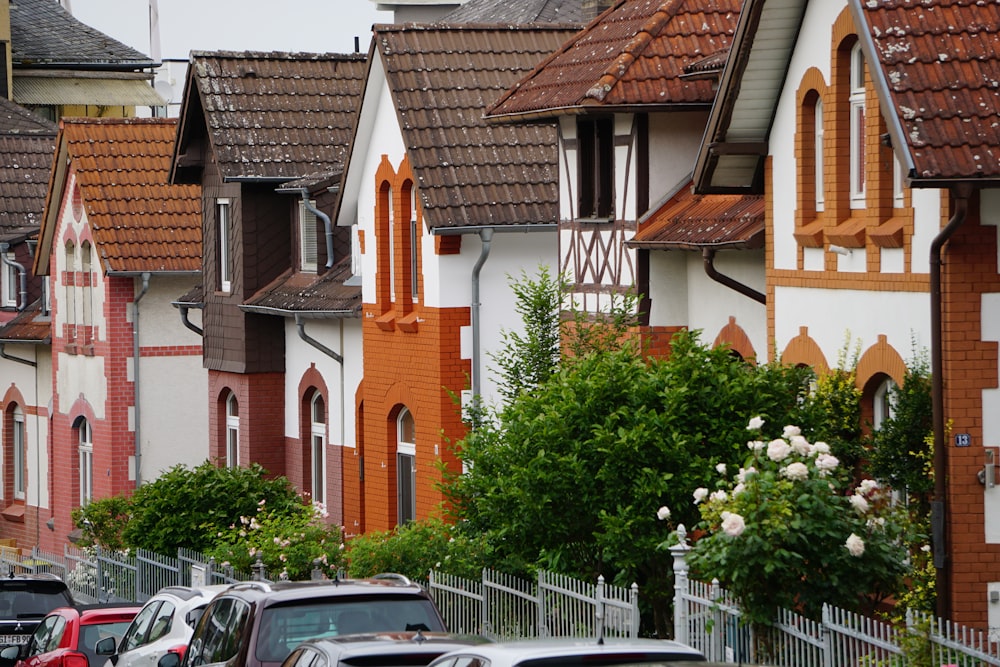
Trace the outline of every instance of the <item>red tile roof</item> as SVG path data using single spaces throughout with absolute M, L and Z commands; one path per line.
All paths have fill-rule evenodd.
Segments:
M 489 112 L 490 117 L 548 115 L 589 106 L 609 107 L 652 106 L 665 108 L 708 107 L 715 98 L 711 82 L 682 78 L 685 65 L 728 47 L 738 19 L 741 0 L 619 0 L 615 4 L 509 91 Z
M 764 197 L 759 195 L 698 195 L 693 193 L 692 183 L 688 181 L 676 194 L 641 220 L 635 236 L 628 244 L 633 247 L 661 249 L 748 248 L 762 247 L 764 240 Z
M 432 229 L 509 225 L 558 224 L 558 138 L 553 124 L 517 125 L 487 124 L 483 114 L 499 95 L 573 34 L 577 28 L 551 25 L 409 25 L 375 25 L 373 47 L 381 59 L 420 196 L 426 225 Z
M 41 300 L 36 300 L 19 313 L 7 323 L 0 328 L 0 341 L 5 343 L 18 342 L 48 344 L 51 340 L 51 312 L 43 313 L 41 309 Z
M 201 270 L 201 199 L 199 186 L 167 184 L 176 128 L 175 119 L 76 118 L 63 120 L 57 143 L 65 148 L 77 175 L 82 201 L 90 223 L 97 252 L 106 272 L 197 272 Z
M 854 0 L 852 9 L 865 20 L 880 72 L 890 99 L 889 104 L 899 121 L 899 134 L 912 156 L 915 184 L 921 181 L 1000 178 L 1000 5 L 994 0 L 979 2 L 964 0 L 883 0 L 868 2 Z

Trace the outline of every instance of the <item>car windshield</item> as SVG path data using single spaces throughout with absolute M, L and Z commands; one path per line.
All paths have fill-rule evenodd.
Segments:
M 255 655 L 260 662 L 281 662 L 300 643 L 307 639 L 377 631 L 405 631 L 410 630 L 441 631 L 445 630 L 430 600 L 410 597 L 379 596 L 375 598 L 359 598 L 348 601 L 343 598 L 332 598 L 266 608 L 261 615 Z
M 52 609 L 71 604 L 60 588 L 45 586 L 33 586 L 30 590 L 24 585 L 17 586 L 7 585 L 0 588 L 0 617 L 9 618 L 18 618 L 43 617 Z

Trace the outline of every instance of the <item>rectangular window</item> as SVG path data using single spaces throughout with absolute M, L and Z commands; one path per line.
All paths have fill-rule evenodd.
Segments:
M 614 132 L 613 118 L 582 118 L 577 121 L 578 169 L 578 187 L 579 193 L 578 218 L 613 218 Z
M 410 265 L 411 297 L 415 304 L 418 300 L 418 259 L 417 252 L 418 248 L 417 241 L 417 235 L 418 225 L 415 217 L 410 222 L 410 254 L 409 261 Z
M 898 209 L 904 207 L 905 200 L 904 197 L 904 187 L 903 168 L 898 158 L 894 156 L 893 163 L 893 206 Z
M 825 207 L 825 199 L 823 133 L 823 105 L 821 100 L 817 100 L 814 109 L 814 132 L 815 180 L 815 210 L 819 212 L 823 211 Z
M 414 520 L 416 516 L 416 503 L 415 454 L 397 452 L 397 472 L 398 524 L 403 525 Z
M 300 270 L 304 272 L 317 272 L 317 217 L 304 203 L 300 201 L 299 208 L 300 256 Z M 315 201 L 309 202 L 315 207 Z
M 79 425 L 79 472 L 80 506 L 88 505 L 93 496 L 93 450 L 92 431 L 90 423 L 85 420 Z
M 866 120 L 865 97 L 865 65 L 863 55 L 859 45 L 855 45 L 851 53 L 850 130 L 850 186 L 851 208 L 864 208 L 866 191 L 865 174 L 865 128 Z
M 18 304 L 18 272 L 16 266 L 3 261 L 2 272 L 2 307 L 9 308 L 16 308 Z M 15 258 L 13 251 L 6 254 L 7 261 L 13 262 Z
M 13 429 L 13 475 L 14 495 L 15 499 L 24 500 L 26 487 L 25 480 L 25 445 L 26 441 L 25 434 L 25 426 L 24 415 L 19 410 L 14 414 Z
M 218 257 L 219 289 L 224 292 L 231 292 L 231 254 L 230 244 L 231 240 L 230 227 L 230 199 L 217 199 L 216 204 L 216 211 L 218 231 Z

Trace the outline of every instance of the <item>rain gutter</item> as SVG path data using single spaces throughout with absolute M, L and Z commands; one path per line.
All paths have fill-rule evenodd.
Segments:
M 736 291 L 741 294 L 750 298 L 762 304 L 766 304 L 766 295 L 744 284 L 737 281 L 731 277 L 719 273 L 714 264 L 714 258 L 717 251 L 713 248 L 706 247 L 702 249 L 703 263 L 706 273 L 711 279 Z
M 931 359 L 933 440 L 934 498 L 931 504 L 931 522 L 934 565 L 937 571 L 936 578 L 937 615 L 942 618 L 950 617 L 950 576 L 946 567 L 948 550 L 946 505 L 948 456 L 945 440 L 945 430 L 943 386 L 943 297 L 941 285 L 944 246 L 967 218 L 968 202 L 973 186 L 966 183 L 955 187 L 950 191 L 955 203 L 953 214 L 946 225 L 933 240 L 930 247 L 931 347 Z
M 33 367 L 37 367 L 37 361 L 33 361 L 17 357 L 10 355 L 5 352 L 5 345 L 8 343 L 14 341 L 5 341 L 0 343 L 0 358 L 1 358 L 19 363 Z M 33 343 L 38 344 L 39 341 L 30 341 Z
M 298 188 L 304 207 L 323 221 L 325 230 L 325 235 L 327 258 L 327 262 L 324 266 L 328 269 L 332 267 L 334 263 L 334 243 L 332 225 L 330 217 L 325 213 L 319 210 L 309 199 L 309 194 L 307 188 Z
M 481 317 L 480 284 L 481 270 L 489 258 L 494 230 L 488 227 L 480 230 L 479 235 L 482 243 L 480 255 L 473 268 L 471 279 L 471 314 L 472 336 L 472 391 L 474 406 L 478 408 L 481 395 Z
M 135 487 L 139 487 L 141 483 L 141 461 L 140 394 L 140 351 L 139 328 L 139 303 L 148 291 L 151 272 L 143 272 L 141 276 L 142 282 L 142 288 L 133 301 L 133 355 L 134 365 L 133 374 L 134 396 L 134 431 Z

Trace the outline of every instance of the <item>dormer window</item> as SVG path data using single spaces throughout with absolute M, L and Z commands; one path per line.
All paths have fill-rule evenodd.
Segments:
M 614 211 L 613 196 L 614 157 L 614 123 L 612 117 L 600 117 L 596 118 L 580 118 L 577 122 L 578 168 L 578 188 L 579 192 L 578 211 L 578 218 L 613 218 Z
M 300 270 L 304 272 L 316 272 L 318 263 L 317 256 L 317 216 L 300 200 L 298 208 L 300 247 Z M 311 206 L 315 207 L 315 201 L 310 201 Z
M 3 263 L 1 277 L 2 275 L 2 285 L 0 285 L 2 292 L 2 307 L 7 308 L 16 308 L 18 296 L 18 272 L 16 266 L 12 263 L 16 257 L 13 252 L 6 252 L 6 259 Z
M 230 218 L 230 207 L 231 203 L 229 199 L 216 199 L 216 211 L 218 235 L 218 261 L 219 289 L 223 292 L 231 292 Z

